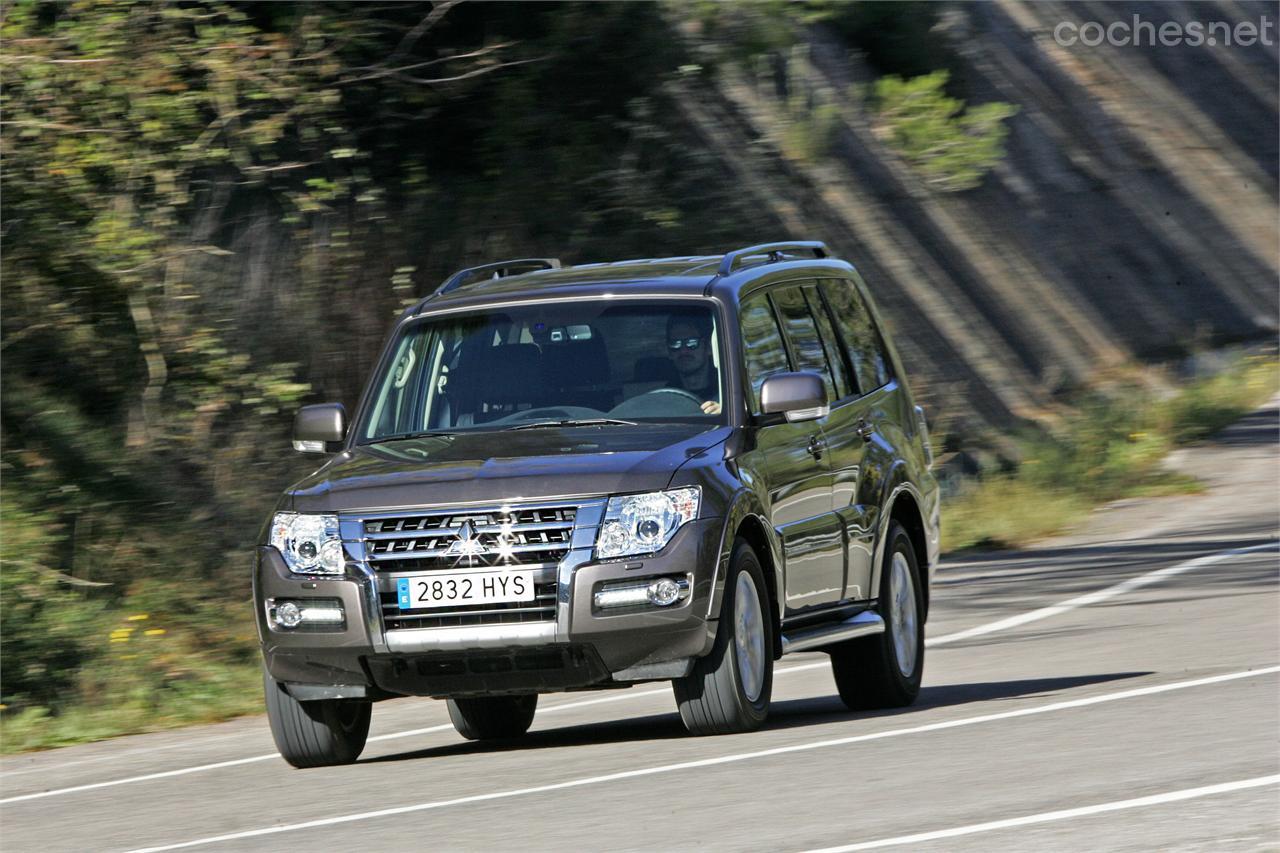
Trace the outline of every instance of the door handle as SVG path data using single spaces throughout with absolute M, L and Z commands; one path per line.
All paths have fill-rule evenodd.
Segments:
M 816 459 L 820 459 L 823 452 L 827 446 L 826 441 L 819 435 L 815 434 L 810 437 L 807 447 L 807 451 Z
M 860 419 L 855 428 L 857 434 L 862 438 L 864 442 L 870 442 L 874 434 L 875 430 L 874 426 L 865 419 Z

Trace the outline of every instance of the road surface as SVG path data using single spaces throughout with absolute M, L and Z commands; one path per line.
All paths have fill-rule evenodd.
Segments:
M 849 713 L 837 698 L 825 655 L 790 655 L 778 663 L 772 715 L 765 730 L 747 735 L 695 739 L 684 734 L 667 685 L 641 685 L 626 691 L 544 695 L 532 731 L 520 741 L 496 746 L 471 744 L 453 733 L 442 702 L 410 698 L 376 705 L 371 742 L 357 765 L 296 772 L 277 758 L 263 717 L 8 758 L 0 763 L 0 848 L 6 851 L 169 850 L 733 850 L 794 851 L 896 847 L 915 851 L 1112 850 L 1254 851 L 1280 849 L 1280 553 L 1277 549 L 1280 467 L 1275 403 L 1203 446 L 1178 452 L 1171 463 L 1208 483 L 1205 494 L 1123 502 L 1096 513 L 1076 532 L 1027 551 L 951 559 L 936 577 L 923 693 L 917 706 L 885 713 Z

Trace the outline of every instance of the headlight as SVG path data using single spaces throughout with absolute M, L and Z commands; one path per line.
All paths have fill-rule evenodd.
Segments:
M 614 497 L 609 499 L 596 544 L 596 553 L 599 558 L 610 558 L 658 552 L 667 544 L 681 526 L 697 517 L 700 504 L 700 487 L 688 487 L 669 491 Z
M 314 515 L 291 513 L 276 513 L 273 518 L 270 539 L 270 544 L 279 550 L 291 571 L 299 573 L 343 574 L 345 560 L 339 530 L 337 515 Z

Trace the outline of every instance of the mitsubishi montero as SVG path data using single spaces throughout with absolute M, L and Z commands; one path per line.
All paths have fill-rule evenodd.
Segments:
M 261 535 L 253 577 L 270 725 L 281 756 L 298 768 L 354 762 L 365 745 L 373 702 L 408 695 L 445 698 L 457 732 L 469 739 L 516 738 L 530 727 L 540 693 L 624 687 L 638 682 L 670 680 L 683 724 L 696 735 L 757 729 L 768 716 L 774 661 L 802 649 L 829 652 L 839 695 L 850 708 L 901 706 L 915 701 L 921 684 L 930 583 L 939 555 L 939 498 L 923 410 L 915 404 L 891 340 L 858 273 L 818 242 L 752 246 L 725 254 L 562 267 L 553 259 L 521 259 L 462 270 L 401 315 L 352 419 L 339 404 L 306 406 L 295 416 L 294 448 L 328 457 L 315 472 L 287 490 Z

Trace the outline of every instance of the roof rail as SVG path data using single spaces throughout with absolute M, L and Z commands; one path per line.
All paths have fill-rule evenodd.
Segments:
M 447 293 L 467 283 L 483 278 L 501 278 L 516 274 L 516 270 L 524 272 L 562 268 L 560 260 L 555 258 L 526 258 L 501 261 L 459 270 L 449 277 L 432 295 Z
M 732 251 L 724 255 L 717 272 L 718 277 L 730 275 L 747 257 L 765 255 L 768 263 L 784 260 L 786 255 L 807 252 L 812 254 L 814 258 L 821 259 L 829 256 L 828 250 L 824 243 L 817 241 L 798 241 L 761 244 Z

